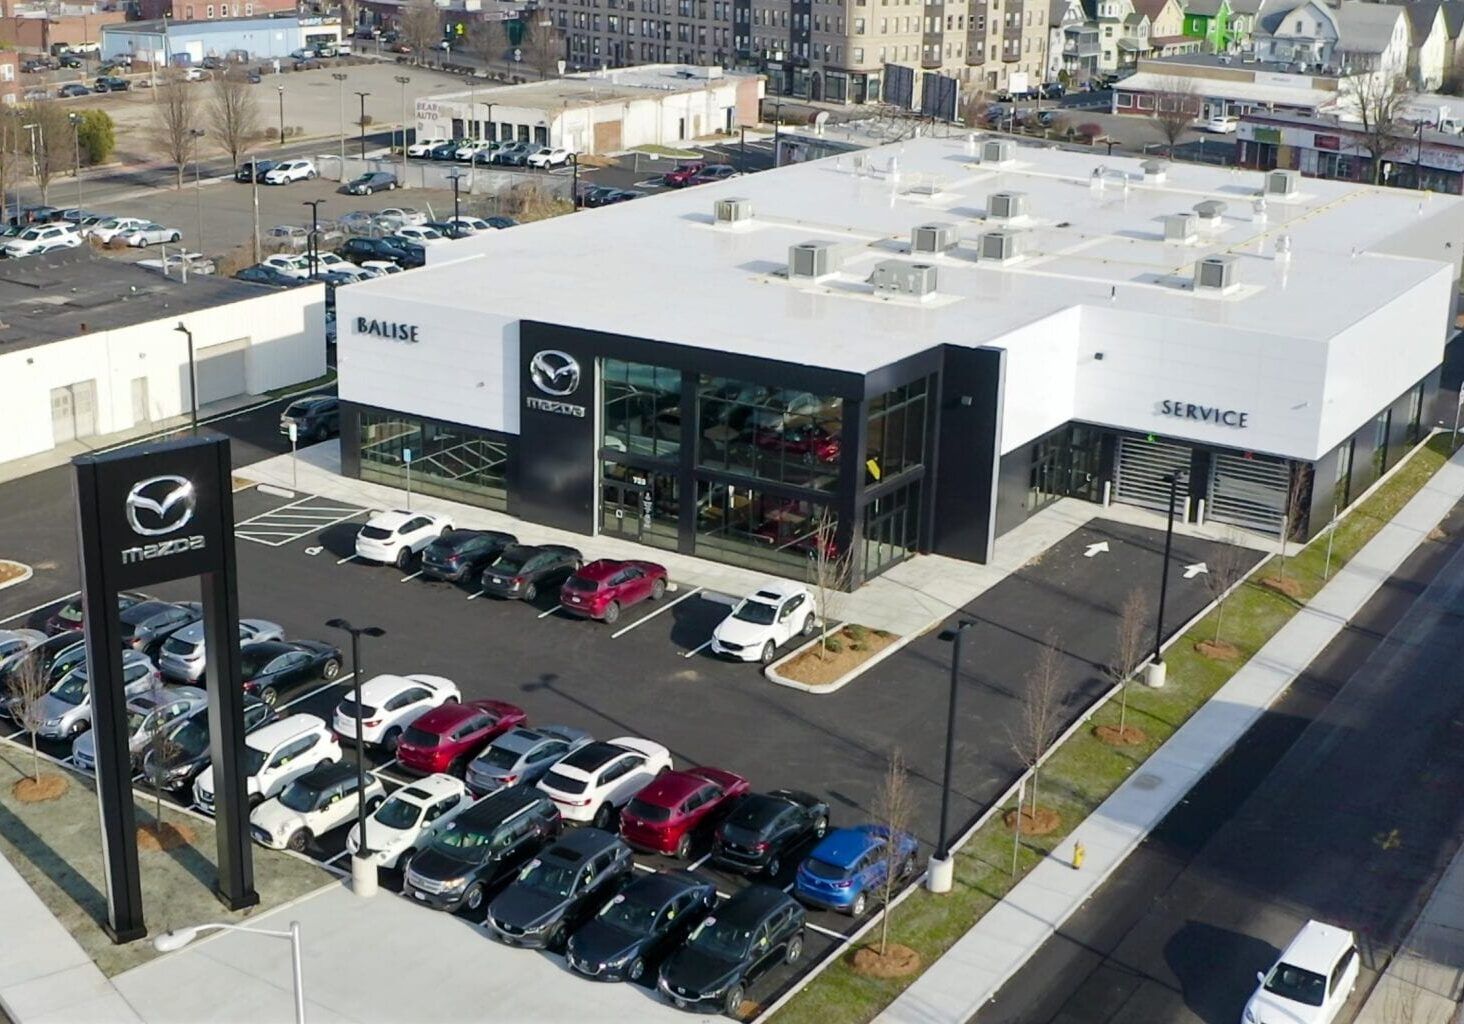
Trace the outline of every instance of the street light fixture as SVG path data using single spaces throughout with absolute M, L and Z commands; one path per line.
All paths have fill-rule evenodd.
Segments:
M 324 199 L 303 201 L 302 204 L 311 207 L 312 213 L 312 226 L 308 240 L 307 251 L 310 269 L 310 275 L 313 279 L 317 271 L 318 247 L 318 206 L 324 203 Z
M 291 943 L 295 1020 L 296 1024 L 306 1024 L 301 947 L 301 929 L 298 921 L 291 921 L 288 932 L 216 922 L 169 930 L 153 938 L 153 946 L 160 953 L 174 952 L 187 946 L 203 933 L 216 930 L 242 932 L 287 940 Z
M 365 761 L 362 716 L 361 711 L 362 700 L 361 687 L 364 673 L 360 658 L 359 643 L 360 637 L 379 638 L 385 635 L 385 630 L 374 626 L 356 628 L 349 621 L 339 618 L 334 618 L 324 623 L 328 627 L 350 633 L 353 678 L 356 753 L 357 757 L 357 777 L 358 825 L 361 837 L 356 858 L 367 858 L 371 853 L 367 833 L 367 820 L 365 800 Z
M 404 187 L 406 183 L 406 173 L 407 125 L 405 87 L 411 80 L 410 76 L 398 75 L 394 78 L 401 88 L 401 108 L 402 112 L 401 127 L 401 150 L 402 172 L 399 180 Z
M 1145 681 L 1149 686 L 1157 688 L 1164 686 L 1167 670 L 1163 661 L 1162 644 L 1164 637 L 1164 618 L 1167 589 L 1178 486 L 1184 474 L 1179 471 L 1162 475 L 1161 480 L 1169 485 L 1168 508 L 1161 574 L 1155 637 L 1151 662 L 1146 671 Z
M 198 245 L 201 253 L 204 246 L 203 210 L 201 200 L 201 183 L 199 145 L 201 139 L 207 134 L 203 129 L 193 128 L 189 130 L 193 141 L 195 172 L 195 191 Z
M 175 332 L 186 334 L 187 344 L 190 388 L 191 432 L 196 437 L 198 433 L 198 412 L 195 355 L 193 332 L 181 321 L 174 328 Z
M 285 89 L 283 85 L 277 85 L 279 105 L 279 146 L 283 147 L 285 143 L 285 124 L 284 103 Z
M 343 184 L 346 180 L 345 163 L 345 144 L 344 99 L 344 84 L 348 77 L 345 73 L 336 72 L 331 74 L 332 78 L 338 82 L 339 115 L 339 143 L 340 179 Z
M 459 216 L 460 212 L 459 197 L 460 182 L 464 176 L 459 172 L 455 172 L 446 176 L 448 181 L 452 182 L 453 194 L 453 225 L 455 229 L 460 226 Z
M 360 100 L 360 139 L 361 157 L 364 162 L 366 154 L 366 136 L 365 129 L 366 125 L 365 102 L 370 93 L 365 91 L 357 91 L 356 94 Z
M 949 851 L 948 818 L 952 781 L 958 689 L 963 635 L 975 624 L 973 620 L 960 619 L 954 628 L 941 632 L 940 639 L 953 643 L 952 653 L 944 767 L 936 852 L 930 862 L 927 880 L 928 890 L 938 893 L 948 892 L 952 888 L 954 863 Z

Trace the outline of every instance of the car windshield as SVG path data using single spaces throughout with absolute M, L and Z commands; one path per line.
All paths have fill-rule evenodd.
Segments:
M 840 880 L 846 877 L 848 873 L 847 869 L 832 864 L 817 858 L 811 857 L 804 862 L 804 869 L 814 877 L 833 880 Z
M 572 576 L 565 582 L 565 587 L 568 589 L 585 592 L 593 592 L 599 589 L 601 585 L 599 581 L 592 580 L 579 576 Z
M 543 786 L 557 791 L 569 794 L 576 794 L 584 792 L 586 785 L 586 780 L 572 778 L 555 771 L 550 771 L 543 780 Z
M 733 617 L 739 620 L 761 625 L 772 624 L 775 620 L 777 609 L 773 606 L 759 601 L 743 600 L 733 613 Z
M 397 797 L 392 797 L 376 812 L 375 819 L 384 826 L 393 829 L 404 830 L 415 826 L 421 815 L 422 809 L 419 805 Z
M 654 822 L 665 821 L 671 817 L 670 809 L 637 799 L 632 799 L 627 806 L 627 811 L 632 817 Z
M 425 748 L 437 747 L 441 738 L 439 735 L 414 727 L 408 727 L 400 738 L 402 742 L 414 747 Z
M 296 781 L 287 786 L 280 795 L 280 803 L 289 809 L 301 812 L 307 812 L 313 809 L 319 796 L 318 790 L 300 781 Z
M 170 737 L 171 745 L 176 746 L 181 754 L 191 757 L 204 753 L 209 745 L 209 730 L 200 720 L 203 716 L 191 718 L 184 722 Z
M 529 557 L 529 553 L 511 553 L 505 552 L 493 562 L 491 568 L 495 571 L 512 574 L 520 571 Z
M 1275 966 L 1265 980 L 1263 987 L 1265 991 L 1305 1005 L 1319 1006 L 1323 1004 L 1326 986 L 1326 979 L 1321 975 L 1281 962 Z
M 749 929 L 720 920 L 715 917 L 708 917 L 692 932 L 688 940 L 688 946 L 713 955 L 733 959 L 741 959 L 746 953 L 751 934 Z
M 567 896 L 572 891 L 574 880 L 580 865 L 557 860 L 543 860 L 535 859 L 519 874 L 519 884 L 531 890 L 559 897 Z
M 446 830 L 439 834 L 433 844 L 442 849 L 455 852 L 460 856 L 481 858 L 489 854 L 493 831 L 483 831 L 472 827 L 460 828 L 450 825 Z
M 184 655 L 191 654 L 194 648 L 194 644 L 190 641 L 175 636 L 167 640 L 164 644 L 162 649 L 164 653 L 168 653 L 178 655 Z
M 659 907 L 637 902 L 622 895 L 616 897 L 602 908 L 597 916 L 602 921 L 635 935 L 644 935 L 649 933 L 656 919 Z
M 253 776 L 258 774 L 264 765 L 267 753 L 246 744 L 245 749 L 245 776 Z
M 87 683 L 85 675 L 80 672 L 75 672 L 67 677 L 52 691 L 52 695 L 67 704 L 78 705 L 86 698 Z
M 241 672 L 244 677 L 250 678 L 260 673 L 279 652 L 277 649 L 271 648 L 251 651 L 247 646 L 241 653 Z
M 130 734 L 135 734 L 142 730 L 149 717 L 149 712 L 137 710 L 133 710 L 128 712 L 127 721 L 127 729 Z
M 363 537 L 374 540 L 381 540 L 389 538 L 392 535 L 390 531 L 380 527 L 367 525 L 362 528 L 360 532 Z
M 285 409 L 285 415 L 291 417 L 300 417 L 308 415 L 314 407 L 313 403 L 305 402 L 293 402 Z
M 491 747 L 482 755 L 481 760 L 489 766 L 493 768 L 504 770 L 512 769 L 518 762 L 521 755 L 517 752 L 499 747 Z

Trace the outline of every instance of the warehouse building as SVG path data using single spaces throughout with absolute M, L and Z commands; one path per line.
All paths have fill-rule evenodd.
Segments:
M 157 67 L 198 64 L 206 57 L 245 61 L 273 59 L 285 60 L 298 49 L 322 43 L 339 43 L 341 36 L 340 18 L 332 16 L 291 15 L 274 17 L 263 15 L 263 6 L 257 13 L 252 3 L 243 4 L 244 16 L 221 16 L 215 5 L 199 2 L 186 8 L 199 20 L 173 21 L 167 18 L 105 26 L 101 29 L 101 57 L 105 61 L 128 59 L 143 67 L 150 63 Z

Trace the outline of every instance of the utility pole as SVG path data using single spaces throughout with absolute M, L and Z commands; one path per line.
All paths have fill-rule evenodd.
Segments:
M 360 99 L 360 141 L 361 157 L 364 162 L 366 154 L 366 136 L 365 129 L 366 125 L 365 102 L 370 93 L 363 91 L 357 91 L 356 94 Z
M 318 236 L 318 206 L 324 203 L 323 199 L 303 201 L 302 205 L 310 206 L 312 211 L 312 226 L 307 247 L 311 279 L 315 277 L 317 270 Z
M 394 78 L 401 88 L 401 157 L 402 171 L 399 181 L 405 187 L 407 166 L 406 162 L 407 136 L 407 127 L 405 87 L 411 80 L 409 76 L 399 75 Z
M 253 216 L 253 256 L 255 264 L 261 261 L 261 245 L 259 195 L 259 177 L 257 156 L 250 155 Z
M 279 146 L 283 148 L 285 141 L 284 86 L 277 86 L 279 107 Z
M 337 72 L 330 75 L 338 84 L 339 114 L 339 148 L 340 170 L 340 181 L 344 184 L 346 180 L 345 161 L 345 144 L 344 97 L 344 84 L 348 76 L 344 73 Z
M 459 215 L 460 211 L 459 202 L 459 193 L 460 183 L 462 176 L 460 172 L 456 172 L 446 177 L 452 183 L 453 193 L 453 224 L 455 229 L 459 224 Z
M 207 133 L 201 129 L 194 128 L 189 130 L 193 139 L 195 174 L 195 191 L 197 222 L 197 234 L 200 253 L 204 250 L 204 238 L 203 209 L 201 199 L 201 184 L 199 147 L 200 139 Z
M 80 166 L 79 126 L 82 120 L 81 115 L 75 112 L 70 112 L 67 117 L 73 128 L 74 156 L 74 175 L 77 187 L 77 208 L 79 213 L 83 207 L 82 194 L 82 183 L 79 172 Z

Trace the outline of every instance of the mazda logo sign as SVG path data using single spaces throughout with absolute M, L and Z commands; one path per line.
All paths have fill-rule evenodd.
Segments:
M 150 478 L 134 484 L 128 493 L 125 504 L 128 524 L 135 533 L 142 536 L 159 536 L 180 530 L 190 522 L 196 510 L 196 493 L 191 481 L 181 476 L 165 475 Z
M 578 389 L 581 378 L 581 369 L 576 359 L 567 353 L 559 350 L 542 350 L 535 354 L 530 363 L 530 374 L 538 389 L 548 395 L 561 397 L 571 395 Z

